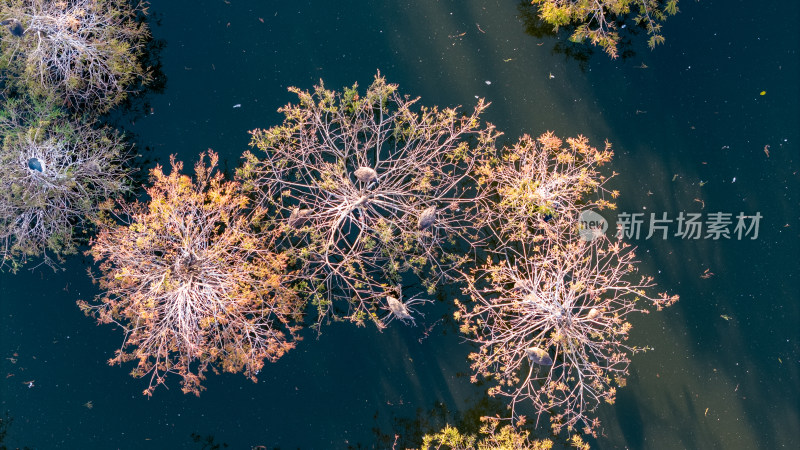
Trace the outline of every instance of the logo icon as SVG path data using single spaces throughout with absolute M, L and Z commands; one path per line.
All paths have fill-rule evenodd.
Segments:
M 580 238 L 586 241 L 591 241 L 599 237 L 604 236 L 608 228 L 608 223 L 605 218 L 598 213 L 591 210 L 585 210 L 580 213 L 579 218 L 579 232 Z

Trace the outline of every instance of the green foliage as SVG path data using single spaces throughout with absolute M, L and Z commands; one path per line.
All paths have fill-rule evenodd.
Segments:
M 144 2 L 123 0 L 66 0 L 52 1 L 30 0 L 0 0 L 0 20 L 14 20 L 24 31 L 21 36 L 13 35 L 5 25 L 0 31 L 0 70 L 8 90 L 24 91 L 33 96 L 58 98 L 70 109 L 103 113 L 123 101 L 133 86 L 138 83 L 146 83 L 150 76 L 142 61 L 145 41 L 150 37 L 144 22 L 145 6 Z
M 474 202 L 474 183 L 470 182 L 476 164 L 492 151 L 496 133 L 491 125 L 481 125 L 480 116 L 487 105 L 481 100 L 472 113 L 464 114 L 455 109 L 417 106 L 418 100 L 399 95 L 396 85 L 388 84 L 379 74 L 364 92 L 355 84 L 337 93 L 320 84 L 311 91 L 289 88 L 299 100 L 279 110 L 286 116 L 282 125 L 252 132 L 252 144 L 263 156 L 247 153 L 238 176 L 259 197 L 261 205 L 269 208 L 276 221 L 264 225 L 282 230 L 287 239 L 282 240 L 313 287 L 312 301 L 320 310 L 320 321 L 328 314 L 337 315 L 330 307 L 338 302 L 349 307 L 344 317 L 360 325 L 370 319 L 383 328 L 377 312 L 387 309 L 387 295 L 398 296 L 395 286 L 407 275 L 415 275 L 426 289 L 452 278 L 463 259 L 449 255 L 458 250 L 453 244 L 475 224 L 469 220 L 470 204 Z
M 624 21 L 628 15 L 634 12 L 633 22 L 644 28 L 650 36 L 648 43 L 651 49 L 665 41 L 661 33 L 661 24 L 667 17 L 678 13 L 677 0 L 531 0 L 531 3 L 539 6 L 539 16 L 543 22 L 551 25 L 557 30 L 562 27 L 573 27 L 570 38 L 574 42 L 588 42 L 602 48 L 613 58 L 618 57 L 619 34 L 617 30 L 619 22 Z
M 447 425 L 437 433 L 424 435 L 420 450 L 550 450 L 554 444 L 549 440 L 531 440 L 528 431 L 509 425 L 502 426 L 498 429 L 499 424 L 497 420 L 487 419 L 478 436 L 460 432 L 457 428 Z
M 52 265 L 63 256 L 75 253 L 77 244 L 85 240 L 85 230 L 101 219 L 110 206 L 106 199 L 123 195 L 128 191 L 128 171 L 123 166 L 127 157 L 119 136 L 106 129 L 97 129 L 75 122 L 51 102 L 45 99 L 33 97 L 7 100 L 0 114 L 0 268 L 6 266 L 15 272 L 29 257 L 43 257 L 43 262 Z

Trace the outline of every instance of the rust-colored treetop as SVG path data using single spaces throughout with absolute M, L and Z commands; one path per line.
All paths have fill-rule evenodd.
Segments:
M 635 277 L 635 256 L 631 248 L 602 236 L 589 241 L 579 239 L 549 247 L 547 252 L 516 258 L 514 264 L 507 262 L 487 266 L 475 272 L 481 278 L 470 278 L 467 290 L 475 303 L 471 309 L 462 304 L 457 315 L 462 321 L 462 332 L 475 337 L 481 348 L 470 356 L 476 375 L 495 378 L 497 384 L 490 393 L 509 397 L 513 416 L 519 403 L 530 399 L 538 415 L 549 411 L 553 428 L 557 433 L 563 425 L 571 429 L 581 424 L 587 433 L 595 430 L 597 423 L 591 414 L 601 402 L 613 403 L 617 386 L 624 386 L 631 354 L 643 349 L 625 344 L 631 325 L 627 317 L 634 313 L 648 313 L 647 302 L 659 309 L 678 300 L 663 293 L 654 297 L 647 292 L 655 286 L 651 277 Z
M 251 205 L 238 183 L 225 181 L 221 173 L 213 173 L 219 157 L 209 151 L 210 163 L 207 167 L 202 158 L 195 167 L 195 180 L 181 173 L 183 164 L 171 159 L 172 172 L 166 176 L 159 165 L 151 171 L 151 185 L 147 190 L 150 202 L 121 203 L 118 215 L 124 224 L 107 223 L 91 244 L 91 253 L 100 264 L 102 294 L 97 305 L 80 302 L 84 311 L 95 313 L 101 323 L 116 323 L 125 329 L 125 342 L 110 363 L 116 364 L 135 359 L 138 363 L 132 374 L 137 377 L 150 376 L 148 395 L 171 373 L 181 375 L 184 392 L 199 393 L 205 371 L 210 367 L 230 372 L 242 372 L 253 380 L 267 359 L 273 362 L 293 347 L 303 304 L 286 285 L 286 257 L 270 252 L 270 237 L 253 232 L 253 223 L 261 219 L 261 211 Z
M 309 283 L 308 287 L 321 319 L 335 313 L 336 304 L 347 305 L 346 318 L 360 324 L 369 319 L 382 328 L 381 310 L 391 311 L 388 298 L 397 296 L 403 274 L 414 274 L 430 291 L 442 280 L 451 279 L 454 269 L 464 262 L 467 256 L 447 249 L 474 230 L 469 214 L 475 195 L 472 175 L 476 166 L 492 148 L 497 133 L 491 125 L 482 125 L 479 117 L 487 106 L 481 99 L 470 114 L 462 114 L 455 109 L 418 106 L 418 100 L 399 95 L 397 87 L 378 75 L 364 93 L 355 86 L 336 93 L 318 85 L 312 93 L 292 88 L 300 101 L 280 109 L 285 116 L 283 125 L 253 132 L 253 146 L 260 150 L 259 154 L 248 153 L 240 175 L 261 194 L 261 204 L 273 211 L 278 226 L 284 230 L 286 238 L 282 243 L 298 260 Z

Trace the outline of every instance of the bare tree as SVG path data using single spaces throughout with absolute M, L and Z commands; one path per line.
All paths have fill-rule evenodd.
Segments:
M 646 301 L 660 310 L 678 299 L 667 295 L 653 296 L 647 293 L 654 285 L 651 277 L 629 281 L 635 270 L 634 254 L 629 246 L 599 237 L 591 241 L 575 239 L 536 255 L 518 254 L 502 263 L 481 268 L 469 281 L 467 291 L 475 303 L 471 309 L 461 304 L 458 316 L 463 322 L 462 330 L 474 336 L 481 349 L 471 355 L 472 366 L 478 375 L 495 378 L 497 384 L 489 393 L 510 397 L 513 418 L 517 415 L 515 408 L 520 401 L 531 400 L 538 415 L 549 412 L 553 429 L 557 433 L 564 425 L 569 429 L 582 424 L 587 434 L 596 428 L 598 423 L 591 414 L 600 402 L 613 403 L 617 386 L 624 386 L 631 354 L 644 349 L 625 344 L 631 325 L 627 317 L 634 313 L 648 313 Z
M 8 101 L 0 115 L 0 137 L 2 144 L 0 151 L 0 268 L 6 266 L 15 271 L 30 257 L 43 257 L 43 263 L 55 266 L 59 257 L 76 252 L 76 245 L 87 225 L 96 220 L 111 207 L 107 199 L 123 195 L 129 190 L 128 170 L 123 166 L 128 157 L 119 136 L 107 129 L 95 129 L 87 125 L 73 122 L 51 104 L 22 99 Z
M 678 13 L 678 0 L 531 0 L 531 3 L 539 6 L 539 17 L 557 30 L 561 27 L 570 27 L 572 31 L 570 38 L 576 42 L 588 41 L 593 45 L 599 45 L 612 59 L 619 56 L 617 45 L 620 39 L 618 25 L 626 16 L 632 18 L 634 23 L 645 29 L 649 37 L 648 44 L 651 49 L 666 40 L 661 33 L 662 23 L 668 16 Z
M 371 319 L 379 328 L 384 326 L 378 315 L 379 308 L 388 309 L 387 299 L 402 282 L 403 275 L 413 271 L 429 290 L 452 273 L 469 256 L 446 251 L 447 246 L 468 235 L 473 225 L 468 213 L 475 197 L 471 175 L 476 165 L 492 147 L 497 134 L 492 126 L 480 124 L 480 116 L 487 105 L 480 101 L 471 114 L 463 115 L 454 109 L 416 107 L 418 100 L 398 95 L 396 85 L 388 84 L 379 74 L 362 96 L 354 85 L 340 93 L 326 90 L 321 83 L 313 92 L 290 89 L 299 96 L 299 103 L 281 108 L 286 117 L 283 125 L 266 130 L 253 130 L 253 145 L 263 152 L 261 158 L 249 152 L 240 175 L 261 193 L 261 203 L 271 208 L 278 217 L 278 224 L 286 233 L 285 245 L 302 267 L 321 321 L 332 312 L 332 305 L 338 301 L 350 306 L 346 318 L 359 324 Z
M 303 303 L 287 285 L 286 258 L 269 250 L 271 243 L 267 236 L 253 233 L 253 223 L 261 219 L 261 211 L 254 209 L 238 183 L 224 181 L 221 174 L 213 172 L 218 160 L 216 153 L 210 153 L 210 164 L 207 168 L 201 160 L 195 167 L 196 180 L 180 174 L 183 164 L 172 159 L 172 172 L 166 176 L 159 165 L 151 171 L 152 185 L 147 191 L 151 199 L 148 203 L 121 203 L 122 226 L 108 223 L 91 243 L 91 253 L 101 265 L 100 285 L 105 291 L 98 299 L 100 304 L 78 303 L 85 312 L 97 314 L 100 323 L 116 323 L 126 331 L 123 346 L 108 363 L 119 364 L 132 360 L 139 362 L 132 375 L 139 377 L 149 376 L 148 396 L 172 373 L 182 376 L 183 391 L 199 394 L 206 369 L 218 367 L 227 372 L 242 372 L 254 381 L 266 360 L 275 361 L 295 345 Z
M 6 0 L 0 7 L 0 17 L 9 29 L 0 31 L 0 43 L 2 47 L 2 64 L 12 67 L 18 81 L 33 92 L 54 93 L 72 107 L 104 112 L 124 99 L 132 83 L 147 80 L 148 74 L 138 61 L 149 33 L 140 17 L 145 13 L 144 3 L 121 0 Z
M 480 376 L 494 379 L 498 383 L 489 390 L 491 394 L 509 397 L 512 419 L 520 419 L 519 405 L 531 401 L 538 418 L 548 412 L 555 433 L 565 427 L 571 430 L 580 425 L 587 434 L 596 431 L 598 424 L 592 413 L 600 402 L 613 402 L 617 386 L 623 386 L 631 354 L 644 349 L 626 344 L 631 314 L 648 312 L 647 301 L 658 310 L 675 302 L 678 296 L 654 295 L 647 293 L 655 286 L 650 276 L 632 280 L 637 266 L 632 249 L 623 243 L 610 241 L 601 230 L 583 230 L 578 220 L 582 208 L 614 208 L 613 204 L 599 197 L 607 194 L 615 198 L 617 193 L 603 188 L 606 179 L 596 169 L 611 158 L 610 145 L 600 152 L 589 146 L 585 138 L 568 139 L 566 144 L 548 132 L 536 140 L 524 136 L 513 148 L 507 149 L 497 162 L 484 165 L 480 180 L 483 192 L 479 200 L 490 239 L 481 242 L 488 262 L 465 274 L 470 304 L 459 303 L 456 318 L 462 322 L 462 331 L 481 347 L 471 355 L 474 382 Z

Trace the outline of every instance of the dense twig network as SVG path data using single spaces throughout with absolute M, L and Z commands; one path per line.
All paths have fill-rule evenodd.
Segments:
M 610 160 L 612 153 L 608 144 L 601 152 L 590 146 L 585 138 L 566 139 L 567 146 L 550 132 L 534 140 L 525 135 L 515 146 L 506 149 L 498 161 L 491 161 L 482 167 L 480 204 L 484 223 L 490 237 L 482 247 L 488 261 L 464 275 L 469 285 L 464 291 L 472 298 L 471 304 L 460 304 L 456 316 L 462 323 L 462 331 L 481 347 L 471 357 L 476 375 L 493 378 L 497 383 L 489 392 L 509 397 L 512 418 L 519 419 L 518 405 L 529 399 L 538 416 L 549 412 L 554 432 L 566 427 L 571 430 L 580 424 L 587 433 L 595 432 L 599 423 L 591 414 L 601 401 L 614 402 L 615 386 L 623 386 L 631 354 L 640 349 L 624 344 L 631 326 L 627 318 L 631 313 L 648 311 L 639 301 L 647 301 L 659 309 L 678 300 L 665 294 L 653 296 L 647 292 L 655 285 L 651 278 L 643 277 L 637 281 L 630 280 L 636 270 L 633 250 L 624 244 L 610 241 L 601 228 L 587 230 L 581 222 L 581 211 L 590 208 L 601 209 L 615 207 L 602 196 L 616 197 L 618 193 L 604 189 L 606 179 L 598 171 L 599 166 Z
M 92 242 L 91 253 L 97 261 L 102 261 L 100 285 L 104 290 L 99 305 L 80 304 L 87 313 L 96 313 L 101 323 L 116 323 L 125 329 L 124 344 L 110 364 L 136 360 L 139 364 L 132 374 L 138 377 L 149 376 L 148 396 L 171 373 L 181 375 L 184 392 L 199 393 L 206 369 L 216 366 L 227 372 L 242 372 L 254 381 L 266 360 L 275 361 L 293 347 L 303 304 L 290 288 L 286 287 L 285 257 L 268 251 L 269 239 L 252 231 L 253 222 L 260 220 L 260 210 L 251 210 L 248 198 L 242 194 L 238 183 L 225 182 L 219 173 L 213 174 L 218 155 L 211 153 L 209 168 L 200 161 L 195 168 L 196 180 L 180 174 L 182 163 L 172 160 L 172 172 L 166 176 L 159 165 L 151 171 L 153 185 L 147 190 L 151 198 L 149 203 L 125 203 L 121 205 L 123 225 L 107 224 Z
M 340 93 L 327 90 L 321 85 L 312 93 L 292 88 L 300 103 L 282 108 L 286 118 L 282 126 L 253 132 L 253 145 L 263 152 L 261 158 L 249 153 L 240 175 L 262 193 L 261 202 L 279 217 L 279 226 L 288 234 L 284 243 L 298 260 L 307 279 L 321 320 L 332 312 L 332 306 L 338 299 L 349 305 L 348 319 L 358 323 L 371 320 L 380 327 L 384 325 L 377 312 L 402 282 L 403 273 L 413 271 L 428 289 L 449 276 L 469 256 L 444 250 L 473 229 L 469 213 L 475 197 L 470 176 L 477 162 L 490 149 L 497 134 L 491 126 L 482 126 L 479 119 L 486 106 L 481 100 L 471 114 L 463 115 L 454 109 L 416 107 L 417 100 L 399 96 L 396 87 L 378 76 L 362 96 L 355 87 Z
M 0 132 L 2 143 L 0 150 L 0 268 L 7 266 L 16 271 L 29 257 L 43 256 L 43 262 L 54 265 L 61 256 L 75 252 L 76 244 L 88 224 L 98 219 L 110 206 L 106 199 L 123 195 L 128 191 L 128 170 L 123 167 L 127 157 L 119 136 L 106 129 L 95 129 L 88 125 L 75 123 L 67 118 L 50 104 L 21 99 L 8 101 L 0 115 Z
M 470 277 L 467 290 L 475 304 L 470 309 L 461 304 L 459 317 L 463 322 L 463 331 L 472 335 L 480 345 L 479 351 L 471 355 L 473 369 L 481 376 L 496 378 L 498 385 L 489 392 L 509 397 L 513 416 L 517 415 L 515 408 L 520 401 L 531 400 L 538 414 L 550 412 L 553 431 L 583 425 L 587 433 L 596 428 L 598 422 L 590 415 L 600 402 L 614 402 L 615 386 L 623 386 L 631 354 L 642 349 L 624 344 L 631 327 L 627 317 L 634 312 L 647 313 L 647 301 L 659 309 L 678 300 L 665 294 L 651 296 L 646 292 L 655 285 L 650 277 L 629 281 L 635 271 L 634 253 L 630 247 L 599 237 L 590 241 L 576 239 L 534 255 L 521 254 L 500 264 L 487 266 L 476 271 L 479 277 Z
M 0 7 L 0 17 L 9 29 L 0 31 L 2 56 L 0 65 L 18 65 L 18 81 L 34 92 L 53 92 L 72 107 L 104 112 L 122 100 L 133 83 L 145 80 L 148 75 L 138 60 L 149 32 L 138 16 L 144 13 L 143 3 L 124 0 L 6 0 Z

